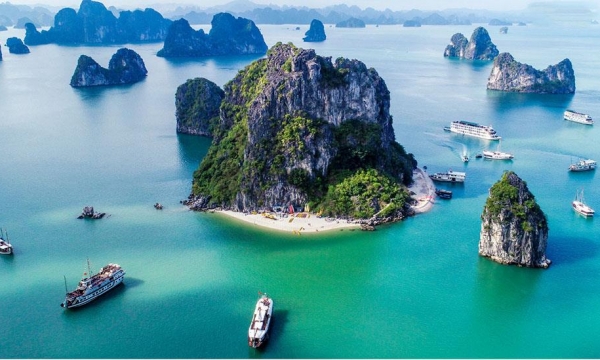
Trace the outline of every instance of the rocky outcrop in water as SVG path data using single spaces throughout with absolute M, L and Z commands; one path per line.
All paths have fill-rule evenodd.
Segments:
M 83 0 L 77 12 L 71 8 L 63 8 L 55 15 L 54 26 L 49 29 L 38 32 L 35 26 L 25 26 L 26 32 L 25 43 L 29 45 L 36 45 L 53 43 L 69 45 L 76 44 L 117 44 L 164 41 L 172 20 L 165 19 L 159 13 L 152 9 L 129 11 L 121 11 L 118 18 L 100 2 L 89 0 Z
M 323 23 L 320 20 L 314 19 L 311 22 L 309 30 L 305 33 L 305 37 L 303 39 L 304 42 L 321 42 L 326 40 L 326 36 Z
M 85 55 L 80 56 L 77 66 L 71 79 L 70 85 L 74 87 L 80 87 L 103 86 L 128 84 L 137 82 L 143 80 L 147 74 L 146 68 L 142 59 L 135 51 L 125 48 L 121 48 L 111 58 L 108 69 L 102 67 L 94 60 L 90 57 Z
M 470 40 L 467 41 L 463 34 L 459 33 L 454 34 L 451 38 L 451 43 L 446 48 L 444 52 L 444 57 L 454 57 L 473 60 L 493 60 L 499 53 L 496 47 L 492 42 L 490 37 L 486 29 L 482 27 L 478 27 L 474 31 L 471 36 Z
M 0 61 L 2 61 L 2 56 L 1 45 L 0 48 Z
M 352 17 L 352 18 L 342 21 L 338 22 L 335 26 L 338 28 L 365 28 L 366 26 L 365 22 L 363 20 L 356 18 Z
M 505 172 L 500 180 L 492 186 L 481 216 L 482 220 L 479 247 L 479 254 L 502 264 L 546 268 L 552 263 L 546 257 L 546 252 L 548 233 L 548 226 L 546 216 L 537 204 L 533 195 L 528 189 L 527 184 L 513 172 Z
M 6 45 L 9 49 L 9 53 L 16 54 L 26 54 L 30 53 L 30 51 L 28 47 L 24 44 L 23 43 L 21 39 L 15 37 L 11 37 L 6 40 Z
M 534 69 L 532 66 L 518 62 L 508 53 L 501 53 L 495 60 L 487 84 L 487 89 L 511 92 L 533 93 L 544 94 L 572 94 L 576 91 L 574 70 L 569 59 L 565 59 L 556 65 L 552 65 L 542 71 Z
M 178 87 L 175 96 L 177 127 L 177 132 L 180 133 L 212 137 L 214 127 L 219 123 L 219 109 L 224 96 L 223 90 L 214 83 L 204 78 L 195 78 L 187 81 Z
M 187 204 L 195 210 L 219 207 L 240 211 L 249 211 L 281 205 L 299 207 L 309 203 L 312 210 L 328 214 L 358 218 L 380 217 L 394 219 L 401 218 L 409 195 L 403 185 L 412 182 L 412 170 L 417 161 L 396 142 L 389 109 L 390 94 L 384 81 L 375 70 L 358 61 L 339 58 L 332 62 L 331 58 L 318 56 L 315 51 L 297 48 L 290 44 L 278 44 L 269 50 L 267 58 L 258 60 L 249 65 L 224 87 L 225 95 L 221 106 L 219 123 L 214 132 L 213 144 L 194 175 L 192 194 Z
M 103 218 L 106 214 L 107 213 L 99 212 L 95 212 L 93 207 L 91 206 L 87 206 L 85 207 L 84 207 L 82 212 L 78 217 L 78 219 L 99 219 Z
M 220 13 L 213 16 L 210 33 L 206 35 L 202 29 L 196 31 L 192 29 L 187 20 L 181 19 L 174 22 L 170 27 L 162 49 L 156 55 L 163 57 L 200 57 L 230 55 L 259 54 L 265 54 L 268 48 L 260 31 L 252 21 L 244 18 L 237 18 L 227 13 Z

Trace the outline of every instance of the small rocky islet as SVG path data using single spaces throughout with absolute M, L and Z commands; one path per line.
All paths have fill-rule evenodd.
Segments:
M 104 68 L 89 56 L 81 55 L 76 68 L 70 82 L 71 87 L 82 87 L 105 86 L 129 84 L 141 81 L 145 78 L 148 72 L 142 58 L 135 51 L 125 48 L 121 48 L 111 58 L 108 69 Z
M 537 203 L 534 196 L 529 190 L 526 183 L 515 172 L 508 171 L 503 174 L 501 179 L 491 187 L 481 217 L 481 228 L 479 246 L 479 254 L 501 264 L 514 265 L 525 267 L 548 268 L 552 262 L 546 257 L 547 242 L 549 229 L 546 216 Z
M 444 57 L 449 57 L 476 60 L 493 60 L 499 53 L 495 45 L 492 41 L 486 29 L 482 27 L 478 27 L 473 32 L 469 40 L 461 33 L 454 34 L 451 38 L 451 43 L 446 48 L 444 52 Z
M 16 37 L 11 37 L 6 40 L 6 45 L 9 49 L 9 53 L 14 54 L 29 54 L 30 52 L 29 48 L 24 44 L 22 40 Z
M 304 42 L 321 42 L 326 40 L 326 36 L 324 26 L 320 20 L 314 19 L 311 22 L 309 30 L 305 33 L 305 37 L 303 39 Z

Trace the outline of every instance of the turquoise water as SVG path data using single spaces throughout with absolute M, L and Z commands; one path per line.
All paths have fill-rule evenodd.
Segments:
M 215 214 L 192 213 L 178 203 L 190 192 L 191 176 L 210 144 L 208 139 L 175 134 L 175 88 L 190 78 L 201 76 L 223 85 L 256 56 L 172 61 L 154 56 L 163 44 L 128 45 L 143 57 L 149 72 L 147 79 L 134 85 L 104 89 L 73 89 L 68 85 L 79 55 L 87 54 L 104 66 L 119 47 L 64 47 L 52 45 L 32 47 L 29 56 L 11 55 L 4 46 L 0 73 L 0 226 L 6 228 L 16 249 L 14 257 L 0 257 L 2 312 L 0 358 L 252 358 L 553 357 L 600 358 L 600 284 L 600 243 L 597 219 L 583 219 L 569 208 L 577 189 L 583 186 L 588 204 L 600 208 L 600 190 L 595 172 L 572 174 L 565 169 L 580 156 L 600 160 L 598 125 L 590 127 L 561 120 L 566 107 L 600 117 L 598 82 L 600 58 L 590 55 L 600 39 L 600 27 L 512 27 L 505 36 L 488 26 L 494 44 L 540 70 L 567 57 L 574 63 L 578 92 L 570 97 L 491 93 L 484 89 L 492 64 L 444 59 L 442 53 L 451 36 L 458 31 L 469 37 L 475 26 L 450 26 L 411 28 L 384 26 L 361 29 L 326 28 L 328 41 L 308 45 L 324 56 L 356 58 L 377 69 L 391 90 L 391 108 L 397 140 L 432 172 L 450 169 L 467 171 L 466 184 L 453 187 L 454 199 L 437 203 L 431 212 L 372 232 L 344 231 L 299 236 L 256 228 Z M 505 170 L 513 170 L 526 181 L 549 219 L 550 231 L 547 254 L 554 264 L 547 271 L 503 266 L 477 256 L 480 216 L 489 188 Z M 88 256 L 95 270 L 109 262 L 119 263 L 127 272 L 124 285 L 85 307 L 65 312 L 59 305 L 65 294 L 63 275 L 72 289 L 80 278 Z M 492 124 L 503 138 L 501 149 L 516 154 L 513 162 L 472 161 L 463 165 L 459 156 L 465 147 L 473 156 L 491 143 L 442 132 L 453 119 Z M 268 292 L 276 301 L 272 337 L 263 350 L 248 349 L 246 335 L 258 291 Z M 261 26 L 267 45 L 291 41 L 299 46 L 307 27 Z M 87 204 L 111 216 L 96 222 L 75 219 Z M 20 29 L 0 33 L 1 44 L 10 36 L 24 37 Z M 157 212 L 151 205 L 160 201 L 166 208 Z

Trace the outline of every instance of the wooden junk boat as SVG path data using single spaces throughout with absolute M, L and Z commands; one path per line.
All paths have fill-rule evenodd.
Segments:
M 271 321 L 273 308 L 273 300 L 266 295 L 268 294 L 262 294 L 256 304 L 251 323 L 248 332 L 248 345 L 253 348 L 258 348 L 269 338 L 269 329 Z

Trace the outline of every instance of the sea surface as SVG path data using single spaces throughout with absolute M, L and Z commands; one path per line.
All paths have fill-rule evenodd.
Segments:
M 485 90 L 492 63 L 444 59 L 443 52 L 453 33 L 462 32 L 468 39 L 476 26 L 369 26 L 364 29 L 340 29 L 326 25 L 327 40 L 322 43 L 302 43 L 306 25 L 259 25 L 269 47 L 280 41 L 315 50 L 319 55 L 357 59 L 380 72 L 391 93 L 391 110 L 397 140 L 431 173 L 451 169 L 467 172 L 465 184 L 445 187 L 455 192 L 451 201 L 438 200 L 431 212 L 367 232 L 349 230 L 300 235 L 257 228 L 217 214 L 193 213 L 179 203 L 190 193 L 192 175 L 211 143 L 207 138 L 176 134 L 175 91 L 185 80 L 202 76 L 222 86 L 258 56 L 168 60 L 155 55 L 163 44 L 125 45 L 141 55 L 148 69 L 147 79 L 135 85 L 77 90 L 68 86 L 80 54 L 89 55 L 104 67 L 120 46 L 34 46 L 29 55 L 12 55 L 3 45 L 0 73 L 0 227 L 7 229 L 16 254 L 0 257 L 0 358 L 567 358 L 600 358 L 600 222 L 576 215 L 569 205 L 581 188 L 589 205 L 600 211 L 600 181 L 595 172 L 568 173 L 567 166 L 581 157 L 600 160 L 600 125 L 588 126 L 562 120 L 562 112 L 568 108 L 587 113 L 600 122 L 600 57 L 594 55 L 600 41 L 600 26 L 587 25 L 587 18 L 580 25 L 512 26 L 506 35 L 485 24 L 500 52 L 510 52 L 516 60 L 543 69 L 569 57 L 575 70 L 577 91 L 573 96 L 508 94 Z M 514 171 L 526 182 L 548 218 L 550 228 L 547 255 L 554 263 L 548 270 L 504 266 L 478 256 L 480 217 L 489 189 L 507 169 Z M 123 285 L 81 309 L 62 310 L 66 286 L 72 291 L 90 259 L 93 271 L 110 262 L 119 263 L 127 272 Z M 246 344 L 247 331 L 259 290 L 273 296 L 275 307 L 271 338 L 264 348 L 255 351 Z M 503 138 L 501 144 L 443 132 L 452 120 L 467 120 L 493 126 Z M 511 162 L 474 159 L 475 153 L 498 147 L 516 156 Z M 103 220 L 77 220 L 84 205 L 109 214 Z M 11 36 L 24 37 L 23 29 L 0 32 L 1 45 Z M 473 159 L 464 165 L 459 158 L 465 150 Z M 152 207 L 157 201 L 165 206 L 161 212 Z

